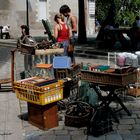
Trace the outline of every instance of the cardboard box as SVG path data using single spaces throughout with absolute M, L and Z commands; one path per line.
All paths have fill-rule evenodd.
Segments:
M 130 95 L 136 97 L 140 96 L 140 86 L 137 85 L 135 86 L 132 87 L 131 85 L 128 89 L 128 95 Z

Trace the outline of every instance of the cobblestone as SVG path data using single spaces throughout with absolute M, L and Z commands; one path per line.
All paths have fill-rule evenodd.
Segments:
M 137 129 L 140 128 L 140 124 L 134 124 L 132 125 L 133 129 Z
M 123 134 L 130 135 L 132 130 L 122 130 L 124 131 L 120 130 L 116 130 L 118 131 L 118 134 L 122 135 Z
M 136 123 L 139 124 L 140 124 L 140 119 L 135 119 Z
M 68 130 L 56 130 L 55 133 L 55 135 L 67 135 L 68 134 Z
M 132 134 L 140 135 L 140 128 L 135 128 L 137 129 L 133 129 L 132 132 L 131 130 Z
M 48 135 L 43 135 L 39 137 L 39 140 L 56 140 L 56 136 L 54 135 L 46 134 Z
M 122 134 L 124 135 L 121 135 L 123 139 L 124 140 L 138 140 L 137 136 L 135 135 L 131 135 L 133 134 L 128 135 Z
M 75 135 L 71 136 L 71 139 L 74 140 L 87 140 L 87 135 Z
M 92 136 L 88 136 L 88 140 L 106 140 L 105 135 L 97 137 Z
M 70 135 L 59 135 L 61 136 L 56 136 L 56 139 L 54 140 L 71 140 L 71 139 Z
M 118 125 L 118 129 L 123 130 L 131 130 L 132 129 L 132 125 Z
M 72 135 L 83 135 L 84 134 L 84 130 L 76 130 L 74 131 L 70 131 L 69 134 Z
M 138 116 L 135 114 L 130 115 L 132 116 L 125 115 L 124 114 L 123 119 L 136 119 Z
M 120 122 L 120 124 L 128 124 L 126 125 L 131 124 L 135 124 L 135 120 L 133 119 L 121 119 Z
M 119 134 L 115 133 L 113 134 L 107 135 L 106 138 L 108 140 L 123 140 L 121 136 Z

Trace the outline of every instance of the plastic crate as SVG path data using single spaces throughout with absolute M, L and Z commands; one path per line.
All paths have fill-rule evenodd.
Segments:
M 58 101 L 62 99 L 63 99 L 63 82 L 64 81 L 60 80 L 58 82 L 44 86 L 41 86 L 41 87 L 30 84 L 22 83 L 18 82 L 14 82 L 14 90 L 16 94 L 18 99 L 26 101 L 32 103 L 40 105 L 44 105 L 54 102 Z
M 53 58 L 53 68 L 55 69 L 59 69 L 70 68 L 71 66 L 71 61 L 70 57 L 66 56 L 57 56 Z

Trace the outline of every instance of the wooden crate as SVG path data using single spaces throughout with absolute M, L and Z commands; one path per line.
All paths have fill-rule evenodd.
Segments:
M 80 66 L 81 65 L 77 64 L 73 66 L 69 69 L 65 68 L 67 69 L 54 69 L 54 74 L 56 79 L 62 79 L 67 77 L 72 78 L 73 78 L 81 74 Z
M 132 87 L 129 87 L 128 90 L 128 95 L 130 95 L 136 97 L 140 96 L 140 86 L 136 86 Z
M 58 125 L 58 111 L 57 104 L 56 102 L 46 105 L 44 105 L 44 106 L 31 103 L 28 102 L 28 117 L 29 123 L 30 123 L 35 126 L 36 126 L 41 129 L 45 130 L 55 127 L 59 126 Z

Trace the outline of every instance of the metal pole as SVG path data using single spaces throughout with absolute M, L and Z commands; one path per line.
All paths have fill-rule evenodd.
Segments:
M 13 50 L 12 52 L 11 50 L 11 78 L 12 88 L 13 90 L 14 80 L 15 80 L 14 77 L 15 72 L 14 74 L 15 70 L 14 72 L 15 64 L 15 51 L 17 50 Z
M 27 22 L 26 20 L 27 23 L 26 23 L 29 28 L 29 11 L 28 4 L 28 0 L 26 0 L 26 16 L 27 20 L 26 18 Z

